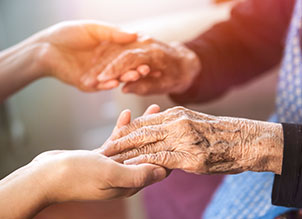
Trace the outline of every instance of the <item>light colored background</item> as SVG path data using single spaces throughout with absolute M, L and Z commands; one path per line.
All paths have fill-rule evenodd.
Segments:
M 29 161 L 36 155 L 42 151 L 61 148 L 68 149 L 76 149 L 81 148 L 90 149 L 101 145 L 109 135 L 119 112 L 125 108 L 130 108 L 136 116 L 140 114 L 146 106 L 152 103 L 159 103 L 164 109 L 173 105 L 167 97 L 157 96 L 142 98 L 131 95 L 123 95 L 118 91 L 112 91 L 93 94 L 86 94 L 52 79 L 48 78 L 36 82 L 20 92 L 7 101 L 9 124 L 9 130 L 12 136 L 11 144 L 0 144 L 0 175 L 4 175 Z M 74 19 L 97 19 L 121 25 L 127 29 L 136 30 L 149 34 L 166 42 L 173 40 L 188 40 L 207 28 L 218 20 L 227 19 L 229 10 L 229 6 L 214 8 L 210 5 L 208 0 L 155 0 L 151 1 L 133 0 L 54 0 L 50 1 L 32 0 L 0 0 L 0 47 L 3 49 L 16 43 L 36 32 L 60 21 Z M 189 106 L 190 108 L 218 115 L 227 115 L 261 119 L 266 119 L 273 110 L 276 78 L 277 74 L 273 73 L 267 75 L 244 86 L 233 89 L 229 94 L 217 101 L 207 104 Z M 128 211 L 130 219 L 143 218 L 143 209 L 139 201 L 141 197 L 137 196 L 128 200 Z

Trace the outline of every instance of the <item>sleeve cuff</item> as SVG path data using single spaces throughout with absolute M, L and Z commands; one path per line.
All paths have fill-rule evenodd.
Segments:
M 282 167 L 282 171 L 281 175 L 275 175 L 273 186 L 272 195 L 272 204 L 281 206 L 302 208 L 302 145 L 302 125 L 296 124 L 292 124 L 282 123 L 283 130 L 284 142 L 283 156 Z

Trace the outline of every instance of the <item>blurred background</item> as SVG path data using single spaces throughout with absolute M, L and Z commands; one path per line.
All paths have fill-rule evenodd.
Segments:
M 111 132 L 119 112 L 125 108 L 129 108 L 134 112 L 134 116 L 139 116 L 150 103 L 157 103 L 164 109 L 173 105 L 167 97 L 157 96 L 142 98 L 131 95 L 122 95 L 119 90 L 102 92 L 94 94 L 83 93 L 50 78 L 45 78 L 34 83 L 9 99 L 5 104 L 0 105 L 0 177 L 3 177 L 15 169 L 27 163 L 38 154 L 46 150 L 59 149 L 92 149 L 102 145 Z M 75 19 L 96 19 L 119 25 L 126 29 L 137 31 L 150 35 L 166 42 L 175 40 L 186 41 L 196 36 L 216 22 L 228 18 L 232 3 L 222 4 L 214 4 L 219 1 L 203 0 L 155 0 L 151 1 L 131 0 L 54 0 L 50 1 L 32 0 L 0 0 L 0 49 L 2 50 L 19 42 L 40 30 L 61 21 Z M 237 88 L 221 99 L 204 105 L 189 106 L 190 108 L 213 114 L 237 116 L 258 119 L 267 119 L 273 109 L 274 103 L 276 74 L 267 74 L 267 75 L 242 87 Z M 145 218 L 143 206 L 139 194 L 134 197 L 125 201 L 100 202 L 80 204 L 76 203 L 68 203 L 51 207 L 43 211 L 37 218 L 115 218 L 119 219 L 128 218 Z

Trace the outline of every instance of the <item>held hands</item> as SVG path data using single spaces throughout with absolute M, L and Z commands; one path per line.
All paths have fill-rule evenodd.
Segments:
M 280 124 L 226 117 L 217 117 L 196 112 L 180 107 L 176 107 L 160 113 L 141 117 L 136 119 L 131 123 L 123 127 L 116 133 L 115 137 L 102 148 L 102 153 L 117 161 L 130 164 L 153 163 L 171 169 L 179 168 L 189 172 L 198 174 L 231 173 L 237 173 L 248 170 L 255 171 L 271 171 L 280 174 L 281 172 L 283 144 L 282 129 Z
M 24 45 L 38 45 L 39 49 L 35 56 L 40 70 L 37 77 L 52 76 L 66 83 L 88 92 L 111 89 L 117 87 L 121 83 L 125 83 L 123 91 L 127 93 L 135 93 L 141 95 L 158 94 L 181 93 L 188 89 L 201 67 L 198 59 L 195 53 L 178 43 L 165 44 L 150 38 L 144 37 L 137 38 L 137 35 L 124 32 L 112 27 L 96 21 L 71 21 L 59 23 L 39 33 L 25 41 Z
M 133 165 L 125 165 L 118 163 L 111 159 L 100 154 L 98 150 L 91 151 L 81 150 L 76 151 L 51 151 L 43 153 L 38 156 L 31 162 L 27 165 L 17 170 L 0 181 L 0 194 L 2 198 L 0 200 L 0 218 L 31 218 L 42 209 L 51 204 L 61 202 L 83 200 L 106 200 L 115 198 L 126 197 L 134 194 L 144 187 L 151 184 L 159 181 L 165 178 L 167 174 L 166 170 L 162 167 L 151 164 Z M 123 125 L 127 125 L 131 119 L 130 111 L 126 110 L 120 116 L 110 139 L 114 137 L 116 133 Z M 155 105 L 148 108 L 144 115 L 155 113 L 159 111 L 159 107 Z
M 111 159 L 100 154 L 98 150 L 90 151 L 78 150 L 80 151 L 52 151 L 44 153 L 35 158 L 31 164 L 39 169 L 39 181 L 46 180 L 48 185 L 45 190 L 46 191 L 47 199 L 53 202 L 59 202 L 77 200 L 106 200 L 121 197 L 127 197 L 134 194 L 144 187 L 161 180 L 166 177 L 166 171 L 164 168 L 150 164 L 135 165 L 127 166 L 116 162 Z M 121 113 L 116 126 L 113 132 L 111 138 L 115 135 L 117 130 L 123 126 L 129 123 L 131 118 L 130 111 L 126 110 Z M 158 105 L 152 105 L 146 110 L 145 115 L 155 113 L 159 111 Z
M 37 56 L 38 62 L 40 63 L 42 70 L 42 74 L 39 76 L 53 76 L 64 82 L 74 86 L 84 91 L 94 91 L 106 89 L 111 89 L 119 85 L 117 81 L 107 81 L 107 83 L 99 84 L 96 79 L 96 76 L 101 73 L 105 66 L 121 51 L 122 47 L 116 48 L 117 45 L 124 45 L 136 41 L 137 35 L 135 34 L 126 33 L 97 21 L 70 21 L 68 22 L 63 22 L 53 26 L 37 34 L 31 39 L 34 43 L 38 43 L 41 48 Z

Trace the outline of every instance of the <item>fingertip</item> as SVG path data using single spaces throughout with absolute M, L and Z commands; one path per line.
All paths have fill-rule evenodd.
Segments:
M 97 76 L 97 80 L 100 82 L 105 82 L 113 78 L 110 77 L 110 76 L 105 73 L 101 72 L 103 73 L 101 73 Z
M 117 128 L 120 128 L 124 126 L 125 125 L 129 124 L 131 120 L 131 111 L 128 109 L 124 110 L 120 113 L 119 119 L 118 117 Z
M 136 81 L 140 78 L 140 74 L 136 71 L 135 70 L 131 70 L 127 72 L 120 77 L 120 80 L 123 82 L 127 82 Z
M 160 111 L 160 106 L 157 104 L 152 104 L 150 107 L 155 110 Z
M 122 88 L 122 92 L 125 93 L 129 93 L 130 91 L 129 85 L 128 84 L 124 85 L 124 87 Z
M 101 83 L 96 87 L 100 90 L 107 90 L 115 88 L 119 86 L 119 82 L 116 80 L 110 80 L 110 81 L 103 83 Z
M 141 75 L 146 76 L 149 74 L 151 69 L 150 69 L 149 65 L 140 65 L 137 69 L 137 70 Z
M 158 166 L 157 168 L 153 169 L 153 180 L 156 182 L 163 180 L 167 175 L 167 172 L 165 168 Z
M 153 104 L 148 107 L 143 115 L 147 115 L 157 113 L 160 111 L 160 107 L 156 104 Z

